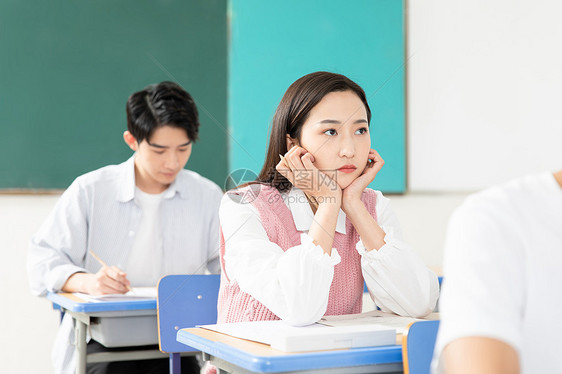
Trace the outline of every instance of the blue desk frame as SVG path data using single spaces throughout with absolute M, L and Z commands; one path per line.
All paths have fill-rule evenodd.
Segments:
M 166 358 L 169 356 L 157 350 L 150 350 L 134 351 L 93 353 L 88 355 L 86 350 L 87 342 L 87 328 L 95 317 L 127 316 L 142 315 L 156 315 L 157 305 L 156 299 L 152 300 L 137 300 L 114 302 L 100 302 L 94 303 L 76 301 L 77 297 L 71 294 L 59 293 L 47 293 L 47 299 L 52 302 L 55 309 L 60 309 L 71 316 L 75 320 L 76 354 L 76 374 L 86 374 L 86 366 L 88 362 L 101 362 L 145 359 L 162 358 Z
M 217 368 L 221 374 L 234 372 L 247 374 L 260 373 L 289 373 L 306 372 L 311 370 L 315 373 L 336 373 L 340 374 L 363 373 L 402 373 L 402 347 L 398 345 L 383 346 L 340 350 L 282 354 L 262 344 L 250 342 L 232 337 L 227 337 L 231 343 L 226 343 L 219 340 L 226 335 L 215 332 L 197 328 L 179 330 L 177 336 L 178 341 L 202 351 L 204 360 L 210 360 Z M 262 350 L 271 350 L 271 354 L 257 354 L 235 345 L 237 341 L 260 346 Z

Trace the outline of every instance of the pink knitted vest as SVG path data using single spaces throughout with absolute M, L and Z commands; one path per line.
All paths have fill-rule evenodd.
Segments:
M 361 268 L 361 259 L 355 247 L 360 237 L 350 221 L 346 220 L 346 235 L 335 232 L 333 247 L 337 249 L 342 261 L 334 267 L 334 275 L 330 290 L 326 315 L 335 315 L 360 313 L 362 308 L 363 278 Z M 224 259 L 225 245 L 222 228 L 220 234 L 220 257 L 222 271 L 218 302 L 218 323 L 222 323 L 263 320 L 277 320 L 280 319 L 261 303 L 250 295 L 242 291 L 235 280 L 230 280 L 226 272 Z M 268 236 L 269 240 L 277 244 L 285 251 L 290 248 L 301 244 L 300 237 L 301 232 L 297 231 L 292 215 L 277 189 L 266 185 L 261 185 L 257 196 L 251 203 L 259 213 L 262 224 Z M 375 209 L 376 199 L 375 191 L 367 189 L 363 192 L 362 200 L 370 213 L 376 219 Z M 229 194 L 243 195 L 247 191 L 247 187 Z

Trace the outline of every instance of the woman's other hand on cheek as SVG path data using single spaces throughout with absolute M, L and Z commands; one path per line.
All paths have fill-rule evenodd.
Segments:
M 384 165 L 384 161 L 377 151 L 371 149 L 368 156 L 368 162 L 362 173 L 348 186 L 343 190 L 342 201 L 342 209 L 348 216 L 352 209 L 353 205 L 358 203 L 362 204 L 361 199 L 362 193 L 375 178 L 378 173 Z

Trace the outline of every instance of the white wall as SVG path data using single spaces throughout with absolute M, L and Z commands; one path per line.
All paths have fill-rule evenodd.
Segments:
M 59 314 L 53 311 L 51 305 L 45 300 L 32 296 L 29 290 L 26 268 L 27 243 L 54 205 L 58 196 L 0 196 L 0 259 L 0 294 L 2 298 L 0 309 L 0 373 L 53 373 L 50 361 L 51 346 L 58 326 Z
M 505 0 L 486 1 L 434 0 L 413 0 L 409 2 L 409 21 L 408 76 L 409 152 L 410 188 L 414 191 L 464 191 L 477 189 L 522 175 L 544 170 L 554 170 L 562 167 L 562 52 L 559 46 L 562 39 L 562 2 L 555 0 L 521 1 Z

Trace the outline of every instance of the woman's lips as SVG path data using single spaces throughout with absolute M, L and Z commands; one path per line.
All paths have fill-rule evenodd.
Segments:
M 346 165 L 342 167 L 337 170 L 344 173 L 350 173 L 354 172 L 357 168 L 353 165 Z

